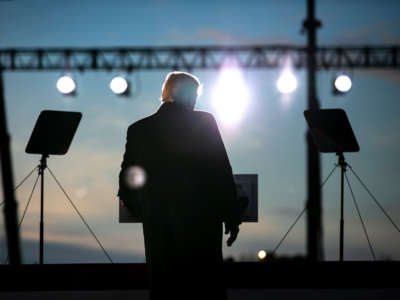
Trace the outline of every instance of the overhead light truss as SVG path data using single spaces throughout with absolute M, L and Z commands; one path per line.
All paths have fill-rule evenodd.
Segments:
M 278 68 L 282 67 L 289 56 L 291 60 L 293 68 L 299 69 L 307 67 L 307 47 L 280 45 L 261 45 L 259 46 L 235 46 L 227 47 L 223 46 L 191 47 L 135 47 L 113 48 L 53 48 L 43 49 L 29 48 L 0 49 L 0 69 L 5 70 L 19 70 L 23 71 L 32 70 L 66 70 L 71 71 L 76 70 L 80 71 L 91 70 L 124 70 L 128 71 L 139 70 L 167 70 L 219 69 L 227 59 L 235 59 L 238 66 L 245 69 L 253 69 Z M 360 47 L 319 47 L 316 52 L 316 61 L 317 69 L 322 70 L 350 68 L 365 68 L 400 69 L 400 44 L 399 46 L 377 47 L 372 46 Z

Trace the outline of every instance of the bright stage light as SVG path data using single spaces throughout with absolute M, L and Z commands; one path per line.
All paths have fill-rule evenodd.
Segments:
M 346 93 L 347 92 L 351 89 L 352 85 L 352 82 L 349 76 L 345 75 L 341 75 L 337 77 L 334 82 L 334 86 L 338 92 L 342 93 Z
M 124 94 L 127 91 L 128 87 L 128 83 L 126 79 L 120 76 L 117 76 L 113 78 L 110 83 L 110 88 L 113 92 L 114 93 L 120 95 Z
M 57 82 L 57 88 L 61 93 L 66 95 L 71 94 L 75 91 L 76 87 L 76 85 L 74 81 L 70 76 L 66 75 L 65 75 L 61 77 L 60 77 Z
M 290 70 L 284 70 L 280 76 L 277 82 L 277 87 L 280 92 L 284 94 L 289 94 L 293 92 L 297 87 L 297 80 L 296 78 Z
M 232 67 L 226 67 L 228 68 L 223 68 L 220 74 L 219 79 L 213 91 L 213 105 L 217 111 L 220 119 L 225 123 L 232 124 L 240 120 L 244 112 L 249 100 L 249 93 L 245 84 L 242 73 L 238 68 Z
M 260 260 L 264 260 L 266 258 L 267 254 L 265 250 L 259 250 L 257 254 L 257 255 L 259 259 Z

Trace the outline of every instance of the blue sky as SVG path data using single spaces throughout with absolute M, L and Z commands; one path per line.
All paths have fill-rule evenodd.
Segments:
M 115 73 L 99 72 L 74 73 L 78 88 L 78 96 L 72 99 L 61 96 L 54 87 L 61 72 L 6 72 L 4 76 L 9 130 L 12 136 L 13 163 L 16 183 L 38 164 L 39 156 L 25 154 L 24 149 L 40 111 L 47 109 L 82 111 L 83 118 L 67 156 L 49 158 L 49 165 L 116 262 L 144 261 L 141 226 L 137 224 L 118 224 L 117 177 L 124 148 L 126 129 L 129 124 L 154 112 L 158 108 L 161 85 L 167 71 L 140 72 L 131 75 L 132 82 L 141 84 L 140 95 L 127 100 L 114 96 L 108 88 L 108 83 Z M 299 33 L 306 9 L 305 1 L 146 1 L 16 1 L 0 2 L 0 47 L 85 47 L 182 45 L 305 44 L 306 36 Z M 243 225 L 237 242 L 230 248 L 224 248 L 225 255 L 254 257 L 258 248 L 273 249 L 305 203 L 305 148 L 304 137 L 306 125 L 302 114 L 306 106 L 305 70 L 296 72 L 300 86 L 285 103 L 274 86 L 280 70 L 243 71 L 251 95 L 248 107 L 241 121 L 232 128 L 217 120 L 235 173 L 257 173 L 259 177 L 259 223 Z M 347 112 L 361 148 L 360 152 L 346 156 L 350 164 L 365 181 L 396 222 L 400 224 L 400 207 L 398 196 L 400 133 L 399 110 L 400 72 L 379 70 L 363 71 L 355 70 L 352 91 L 342 98 L 331 95 L 331 82 L 336 71 L 320 71 L 318 78 L 318 93 L 322 108 L 342 108 Z M 381 1 L 317 1 L 317 15 L 324 23 L 318 34 L 319 45 L 400 45 L 399 1 Z M 48 262 L 105 262 L 106 258 L 49 176 L 46 181 L 45 236 Z M 400 259 L 400 236 L 349 173 L 357 199 L 378 258 Z M 325 259 L 335 260 L 338 256 L 339 236 L 339 171 L 323 189 Z M 345 223 L 345 259 L 370 259 L 368 247 L 348 190 L 346 190 Z M 37 261 L 39 228 L 39 193 L 37 189 L 21 230 L 26 264 Z M 214 113 L 212 92 L 219 75 L 216 71 L 193 71 L 204 84 L 204 91 L 196 107 Z M 305 223 L 303 218 L 280 248 L 280 254 L 305 253 Z M 25 206 L 34 180 L 33 176 L 17 193 L 21 213 Z M 335 155 L 323 154 L 322 159 L 322 178 L 326 176 L 336 163 Z M 4 231 L 0 228 L 0 258 L 6 255 Z

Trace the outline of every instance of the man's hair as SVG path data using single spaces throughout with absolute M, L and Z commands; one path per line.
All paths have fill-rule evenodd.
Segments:
M 185 72 L 174 71 L 174 72 L 169 73 L 166 77 L 162 87 L 161 102 L 177 102 L 183 104 L 189 104 L 197 100 L 198 92 L 199 88 L 201 85 L 199 79 L 195 76 L 189 73 Z

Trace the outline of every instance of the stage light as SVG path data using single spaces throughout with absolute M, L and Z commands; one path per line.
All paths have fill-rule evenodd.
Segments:
M 128 93 L 127 94 L 129 86 L 129 85 L 127 81 L 124 77 L 120 76 L 117 76 L 113 78 L 110 83 L 110 88 L 113 92 L 114 93 L 118 95 L 127 95 Z
M 281 74 L 277 82 L 277 87 L 280 92 L 284 94 L 289 94 L 293 92 L 297 87 L 297 79 L 289 69 L 285 69 Z
M 57 84 L 57 88 L 59 91 L 60 92 L 65 95 L 69 95 L 74 94 L 74 93 L 76 89 L 76 85 L 73 79 L 68 75 L 64 75 L 58 79 Z
M 343 75 L 339 75 L 334 81 L 334 93 L 338 94 L 342 94 L 348 92 L 351 88 L 352 86 L 352 82 L 349 76 L 348 75 L 342 74 Z
M 249 93 L 247 88 L 241 70 L 235 67 L 224 67 L 221 71 L 219 78 L 213 92 L 213 105 L 217 112 L 219 118 L 226 124 L 233 124 L 240 120 L 243 115 L 249 100 Z
M 259 259 L 260 260 L 264 260 L 267 256 L 267 252 L 264 250 L 259 250 L 257 254 L 257 255 Z

